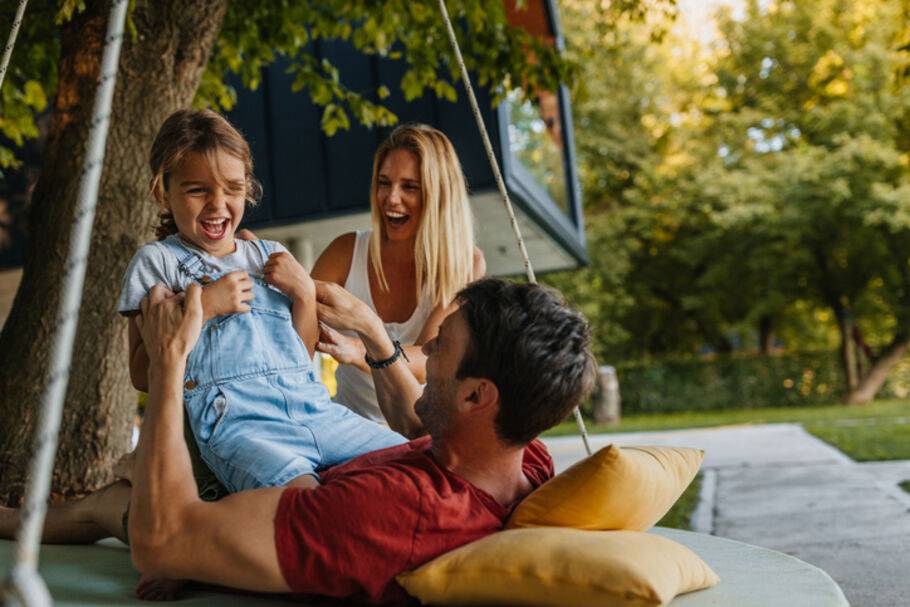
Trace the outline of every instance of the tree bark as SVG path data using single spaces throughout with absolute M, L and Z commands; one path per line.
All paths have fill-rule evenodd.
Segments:
M 841 339 L 840 348 L 841 363 L 844 371 L 844 375 L 848 394 L 852 393 L 857 387 L 859 383 L 859 376 L 857 366 L 857 359 L 855 346 L 852 335 L 852 324 L 846 310 L 841 306 L 836 306 L 834 310 L 837 321 Z
M 773 346 L 773 320 L 770 315 L 764 314 L 759 320 L 759 350 L 762 355 L 768 355 L 771 353 Z
M 228 0 L 199 0 L 189 3 L 176 0 L 139 0 L 131 16 L 137 36 L 126 35 L 121 56 L 92 241 L 51 490 L 65 496 L 91 491 L 110 481 L 110 466 L 129 446 L 137 394 L 129 384 L 126 322 L 115 313 L 121 277 L 132 254 L 151 237 L 151 225 L 157 213 L 148 195 L 148 152 L 155 133 L 168 114 L 191 103 L 223 20 Z M 0 339 L 0 436 L 0 503 L 15 504 L 21 499 L 54 332 L 54 320 L 61 293 L 62 280 L 110 5 L 106 2 L 87 2 L 87 9 L 62 26 L 58 87 L 43 168 L 29 208 L 29 242 L 22 281 Z
M 844 401 L 849 405 L 861 405 L 870 402 L 876 395 L 883 385 L 893 367 L 902 359 L 910 347 L 910 339 L 905 338 L 893 344 L 882 356 L 876 359 L 868 372 L 858 384 L 856 388 L 850 391 Z

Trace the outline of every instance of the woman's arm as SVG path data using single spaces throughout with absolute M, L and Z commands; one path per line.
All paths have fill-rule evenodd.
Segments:
M 353 258 L 353 254 L 356 237 L 354 232 L 341 235 L 331 242 L 321 254 L 315 263 L 310 274 L 313 279 L 333 283 L 344 286 L 349 274 Z
M 422 351 L 422 346 L 437 335 L 443 320 L 457 308 L 457 304 L 453 302 L 446 306 L 439 305 L 435 307 L 428 317 L 414 345 L 406 346 L 402 348 L 410 359 L 409 367 L 420 383 L 425 383 L 425 369 L 426 357 Z M 481 250 L 475 246 L 473 261 L 472 280 L 476 280 L 484 276 L 486 268 L 485 258 Z

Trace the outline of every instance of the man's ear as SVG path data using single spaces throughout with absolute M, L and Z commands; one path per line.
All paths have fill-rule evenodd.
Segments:
M 498 405 L 499 399 L 499 394 L 498 387 L 490 380 L 486 378 L 471 378 L 465 382 L 468 390 L 465 400 L 476 410 L 486 409 L 487 407 Z

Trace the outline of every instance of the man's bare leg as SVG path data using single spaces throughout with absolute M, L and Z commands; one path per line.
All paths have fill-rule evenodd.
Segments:
M 89 544 L 104 538 L 113 536 L 125 541 L 125 533 L 123 527 L 123 516 L 129 504 L 131 488 L 127 481 L 118 481 L 79 500 L 50 505 L 46 514 L 42 542 L 50 544 Z M 21 517 L 18 509 L 0 507 L 0 538 L 14 539 Z

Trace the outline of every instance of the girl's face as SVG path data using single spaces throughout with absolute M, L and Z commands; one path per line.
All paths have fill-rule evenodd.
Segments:
M 402 241 L 413 240 L 416 236 L 423 208 L 423 195 L 419 160 L 414 153 L 406 149 L 394 149 L 386 155 L 379 169 L 376 198 L 387 238 L 393 241 Z
M 213 169 L 204 155 L 197 153 L 187 154 L 169 176 L 166 193 L 166 206 L 172 213 L 179 232 L 183 238 L 215 257 L 219 257 L 235 252 L 234 234 L 243 217 L 247 187 L 244 164 L 242 160 L 219 149 L 215 155 L 215 163 L 219 176 Z

